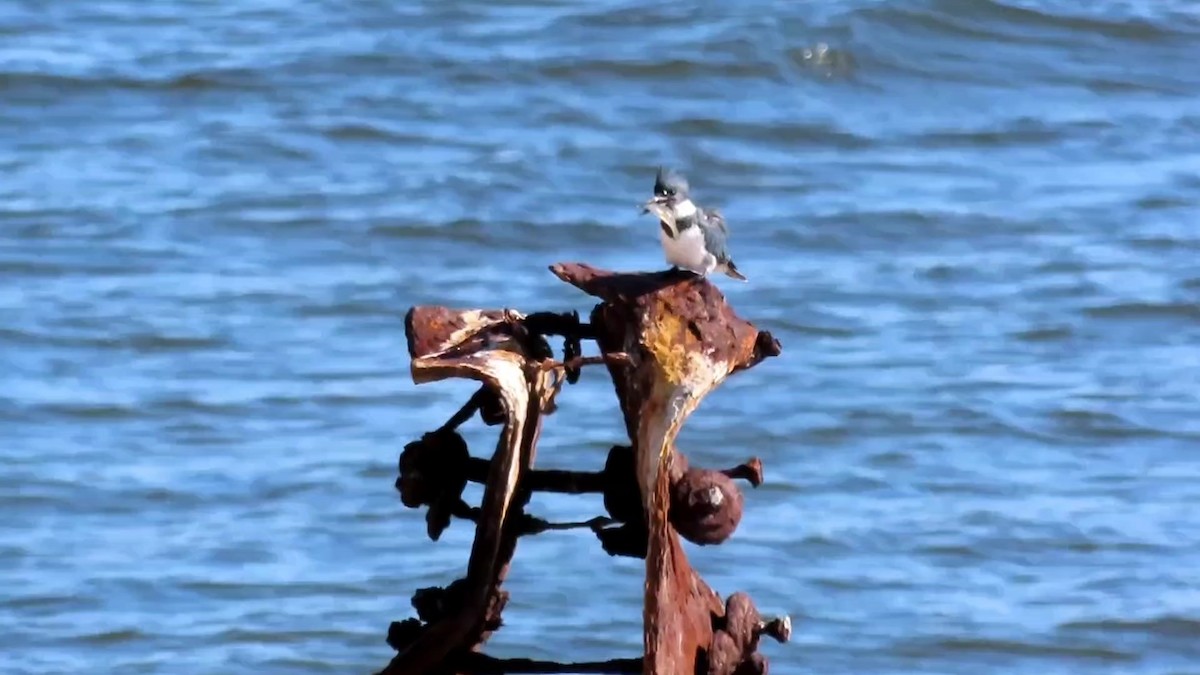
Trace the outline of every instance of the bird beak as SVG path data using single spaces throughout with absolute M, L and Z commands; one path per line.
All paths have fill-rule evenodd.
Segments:
M 656 196 L 642 204 L 642 213 L 653 213 L 659 217 L 659 219 L 672 225 L 674 224 L 674 212 L 670 204 L 670 199 L 665 196 Z

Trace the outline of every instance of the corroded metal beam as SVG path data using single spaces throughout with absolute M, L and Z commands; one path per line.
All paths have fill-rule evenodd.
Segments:
M 679 272 L 620 274 L 579 263 L 557 264 L 550 269 L 560 278 L 603 301 L 593 309 L 590 320 L 602 352 L 622 351 L 630 356 L 630 366 L 610 370 L 630 436 L 634 441 L 638 484 L 647 518 L 649 531 L 644 610 L 644 674 L 696 673 L 698 654 L 706 653 L 713 640 L 713 618 L 725 615 L 722 601 L 691 567 L 670 520 L 672 474 L 678 476 L 686 470 L 673 444 L 684 422 L 705 396 L 731 374 L 780 353 L 779 342 L 735 314 L 715 285 L 702 278 Z
M 417 384 L 455 377 L 478 380 L 499 399 L 506 417 L 485 484 L 481 508 L 483 515 L 479 520 L 468 564 L 466 581 L 456 603 L 436 622 L 429 624 L 382 672 L 400 675 L 428 673 L 442 667 L 456 650 L 474 649 L 483 643 L 494 621 L 488 621 L 490 614 L 498 616 L 506 596 L 499 591 L 514 552 L 522 507 L 530 494 L 520 489 L 520 476 L 533 465 L 544 406 L 549 405 L 556 390 L 551 372 L 534 365 L 550 350 L 542 338 L 530 334 L 519 324 L 524 315 L 511 311 L 458 311 L 437 307 L 416 307 L 407 314 L 406 327 L 413 379 Z

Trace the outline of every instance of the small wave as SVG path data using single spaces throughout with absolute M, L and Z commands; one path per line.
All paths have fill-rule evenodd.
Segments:
M 237 629 L 230 629 L 210 636 L 216 641 L 223 643 L 272 644 L 283 644 L 323 639 L 342 639 L 358 637 L 355 633 L 345 631 L 329 630 L 289 630 L 277 632 L 272 631 Z
M 346 672 L 338 664 L 334 664 L 327 660 L 315 659 L 308 659 L 293 656 L 289 657 L 268 659 L 262 662 L 262 666 L 270 670 L 278 668 L 280 672 L 296 673 L 301 672 L 309 673 L 318 672 L 341 673 Z
M 31 260 L 5 260 L 0 262 L 0 276 L 12 279 L 27 277 L 50 279 L 57 278 L 74 271 L 71 267 L 47 261 Z
M 1133 238 L 1127 240 L 1131 247 L 1139 249 L 1160 252 L 1178 250 L 1195 250 L 1200 249 L 1200 241 L 1182 241 L 1173 237 L 1163 236 L 1147 236 L 1149 237 Z
M 859 208 L 830 214 L 830 221 L 846 226 L 854 225 L 856 236 L 869 235 L 890 241 L 923 241 L 915 235 L 945 237 L 977 237 L 979 227 L 994 227 L 1005 230 L 1013 230 L 1014 222 L 978 212 L 966 212 L 949 208 Z
M 853 475 L 838 478 L 829 483 L 829 489 L 840 494 L 869 494 L 873 492 L 886 492 L 892 490 L 893 486 L 890 481 L 884 478 L 864 475 Z
M 376 141 L 381 140 L 397 142 L 423 143 L 428 142 L 428 138 L 419 134 L 402 132 L 402 131 L 384 128 L 383 126 L 366 122 L 343 122 L 320 127 L 316 131 L 333 140 L 346 141 Z
M 1014 42 L 1020 44 L 1062 41 L 1053 32 L 1069 35 L 1093 35 L 1139 42 L 1157 43 L 1175 36 L 1191 34 L 1189 30 L 1196 27 L 1194 22 L 1180 22 L 1167 11 L 1156 17 L 1120 16 L 1103 16 L 1061 11 L 1069 7 L 1088 8 L 1089 4 L 1067 5 L 1053 5 L 1054 11 L 1045 11 L 1050 5 L 1043 3 L 1036 7 L 1018 0 L 983 0 L 965 6 L 955 0 L 937 0 L 931 4 L 881 4 L 856 10 L 851 14 L 856 18 L 875 24 L 906 27 L 939 35 L 967 38 L 976 41 Z M 1113 7 L 1113 3 L 1096 3 L 1096 7 Z
M 860 335 L 861 331 L 849 328 L 825 325 L 817 325 L 812 323 L 783 319 L 779 319 L 772 322 L 782 330 L 799 334 L 805 336 L 847 339 Z
M 374 237 L 391 238 L 406 241 L 427 239 L 434 240 L 451 240 L 464 243 L 483 244 L 492 242 L 488 225 L 478 219 L 461 219 L 444 223 L 410 224 L 375 224 L 370 227 L 369 235 Z
M 255 499 L 264 502 L 269 502 L 286 499 L 293 496 L 309 493 L 318 493 L 323 489 L 329 488 L 326 481 L 313 481 L 297 480 L 286 484 L 257 487 L 250 491 Z
M 143 411 L 134 406 L 111 403 L 51 403 L 37 406 L 35 409 L 70 419 L 85 420 L 125 420 L 136 419 L 143 416 Z
M 1137 63 L 1117 75 L 1095 72 L 1105 67 L 1100 64 L 1079 66 L 1076 59 L 1094 61 L 1090 47 L 1102 40 L 1109 51 L 1160 49 L 1181 52 L 1180 36 L 1194 37 L 1195 21 L 1181 22 L 1170 17 L 1170 12 L 1154 12 L 1154 16 L 1119 16 L 1091 10 L 1088 2 L 1070 5 L 1042 3 L 1038 7 L 1004 0 L 984 0 L 966 5 L 952 0 L 936 0 L 932 3 L 875 3 L 852 10 L 834 21 L 841 26 L 853 26 L 853 34 L 863 42 L 855 54 L 863 63 L 862 70 L 886 77 L 884 84 L 899 77 L 935 81 L 941 86 L 956 82 L 1008 87 L 1018 79 L 1025 83 L 1039 80 L 1056 85 L 1091 86 L 1094 91 L 1114 90 L 1190 96 L 1188 75 L 1164 74 L 1161 69 L 1139 68 Z M 1179 58 L 1171 55 L 1163 61 Z
M 1155 78 L 1143 77 L 1139 79 L 1117 79 L 1111 78 L 1096 78 L 1085 80 L 1081 83 L 1092 91 L 1100 94 L 1151 93 L 1169 96 L 1190 97 L 1194 94 L 1194 85 L 1184 82 L 1179 82 L 1161 77 Z
M 1177 195 L 1148 195 L 1137 199 L 1134 204 L 1138 209 L 1149 211 L 1170 210 L 1189 207 L 1193 205 L 1193 200 Z
M 1046 275 L 1060 274 L 1064 275 L 1069 274 L 1075 274 L 1088 271 L 1089 267 L 1085 262 L 1078 259 L 1058 259 L 1054 260 L 1048 260 L 1035 265 L 1032 271 L 1037 274 Z
M 287 396 L 267 396 L 254 402 L 275 408 L 306 407 L 336 407 L 343 406 L 356 407 L 366 405 L 399 404 L 405 402 L 405 394 L 401 391 L 353 394 L 314 394 L 301 397 Z
M 940 263 L 916 271 L 915 276 L 933 281 L 946 281 L 963 278 L 969 275 L 974 269 L 963 266 L 958 266 Z
M 134 641 L 147 638 L 146 634 L 136 629 L 116 629 L 93 633 L 77 635 L 71 638 L 85 644 L 94 645 L 111 645 Z
M 756 124 L 716 118 L 684 118 L 664 124 L 663 130 L 673 135 L 700 137 L 711 137 L 719 134 L 724 137 L 733 137 L 744 140 L 755 140 L 776 144 L 784 143 L 801 144 L 824 147 L 836 147 L 849 150 L 869 148 L 876 143 L 875 139 L 860 136 L 824 123 L 809 123 L 786 121 Z
M 992 484 L 969 480 L 940 479 L 922 481 L 915 486 L 918 490 L 935 495 L 974 496 L 996 496 L 1003 497 L 1011 494 L 1010 489 L 1002 484 Z
M 778 77 L 778 70 L 769 63 L 744 60 L 733 60 L 712 62 L 693 59 L 674 58 L 658 60 L 590 60 L 550 62 L 536 65 L 536 75 L 543 78 L 576 81 L 588 80 L 600 77 L 611 77 L 624 82 L 646 81 L 657 82 L 704 78 L 717 78 L 724 77 L 741 78 Z
M 0 339 L 10 340 L 24 344 L 36 344 L 44 346 L 71 347 L 83 347 L 100 350 L 127 351 L 144 354 L 207 351 L 216 351 L 229 348 L 233 345 L 227 338 L 215 336 L 169 336 L 150 333 L 142 333 L 117 337 L 78 335 L 74 336 L 34 332 L 17 329 L 0 329 Z
M 120 497 L 132 501 L 137 501 L 167 505 L 177 507 L 203 504 L 204 501 L 191 493 L 163 487 L 146 487 L 148 488 L 127 489 L 120 492 Z
M 862 592 L 864 588 L 870 588 L 874 591 L 889 591 L 910 592 L 914 586 L 913 582 L 894 577 L 884 570 L 877 571 L 873 570 L 862 574 L 839 577 L 816 578 L 811 581 L 815 587 L 831 590 L 847 590 L 857 592 Z
M 919 547 L 915 550 L 919 554 L 940 557 L 955 558 L 978 559 L 988 558 L 989 556 L 972 547 L 961 544 L 945 544 L 941 545 L 931 545 Z
M 0 93 L 23 88 L 50 88 L 67 91 L 85 89 L 122 89 L 173 92 L 196 92 L 226 90 L 253 90 L 260 87 L 259 74 L 249 69 L 226 69 L 219 70 L 188 72 L 156 77 L 133 77 L 126 75 L 99 73 L 87 75 L 66 74 L 41 71 L 18 71 L 0 72 Z
M 1012 338 L 1020 341 L 1036 343 L 1060 341 L 1070 338 L 1074 333 L 1071 327 L 1063 325 L 1055 326 L 1037 327 L 1009 334 Z
M 394 305 L 383 300 L 375 302 L 355 301 L 344 301 L 327 304 L 305 304 L 293 310 L 298 317 L 388 317 L 399 316 Z
M 490 247 L 510 243 L 524 250 L 561 250 L 561 243 L 569 240 L 572 246 L 583 248 L 591 244 L 612 245 L 615 239 L 628 234 L 630 229 L 596 221 L 586 220 L 572 221 L 569 227 L 562 227 L 557 224 L 538 224 L 508 221 L 486 222 L 472 218 L 463 218 L 446 222 L 434 223 L 375 224 L 370 227 L 368 234 L 373 237 L 399 240 L 406 242 L 417 240 L 449 241 L 460 247 L 465 244 L 480 244 Z
M 809 534 L 795 543 L 798 547 L 806 549 L 820 549 L 831 552 L 836 551 L 850 551 L 855 547 L 843 540 L 828 536 L 817 534 Z
M 1168 550 L 1165 546 L 1148 543 L 1125 541 L 1108 542 L 1087 539 L 1067 542 L 1062 544 L 1063 549 L 1075 552 L 1092 553 L 1101 551 L 1128 552 L 1152 554 L 1166 553 Z
M 371 480 L 386 478 L 394 478 L 396 474 L 396 467 L 392 464 L 385 463 L 381 464 L 368 465 L 355 472 L 355 477 Z
M 1040 429 L 1034 428 L 1017 416 L 1009 414 L 998 408 L 989 415 L 1002 429 L 1017 436 L 1045 443 L 1053 444 L 1068 440 L 1063 435 L 1050 433 Z
M 1062 409 L 1051 412 L 1050 417 L 1055 423 L 1069 432 L 1093 437 L 1114 439 L 1119 438 L 1150 437 L 1167 435 L 1166 432 L 1134 424 L 1114 413 L 1079 409 Z
M 1002 639 L 981 638 L 945 638 L 900 648 L 907 653 L 925 655 L 953 652 L 973 654 L 1002 654 L 1026 656 L 1041 656 L 1081 658 L 1087 658 L 1103 661 L 1134 661 L 1138 659 L 1138 655 L 1103 645 L 1084 645 L 1048 644 L 1036 642 Z
M 1126 302 L 1085 308 L 1084 312 L 1090 316 L 1103 319 L 1179 319 L 1200 320 L 1200 304 L 1176 302 L 1157 303 L 1153 302 Z
M 992 129 L 952 130 L 930 132 L 908 139 L 913 143 L 932 148 L 958 148 L 971 147 L 994 148 L 1017 147 L 1035 147 L 1055 144 L 1063 140 L 1067 135 L 1063 129 L 1051 127 L 1042 122 L 1031 120 L 1018 120 L 1004 127 Z
M 1094 34 L 1134 41 L 1155 42 L 1171 36 L 1174 32 L 1169 23 L 1157 24 L 1145 19 L 1132 16 L 1116 17 L 1104 17 L 1065 13 L 1051 13 L 1024 3 L 999 0 L 986 0 L 981 2 L 972 3 L 971 7 L 981 20 L 997 19 L 1032 28 L 1051 28 L 1084 34 Z M 959 11 L 960 6 L 952 0 L 941 0 L 946 12 Z M 1086 8 L 1087 4 L 1081 3 L 1075 7 Z M 1107 5 L 1111 3 L 1097 3 L 1097 6 Z
M 277 597 L 282 590 L 294 596 L 306 594 L 333 596 L 375 597 L 377 590 L 368 586 L 311 582 L 283 582 L 275 584 L 244 582 L 204 581 L 181 581 L 178 586 L 183 590 L 224 599 L 238 599 L 264 596 Z
M 227 348 L 232 345 L 227 338 L 212 336 L 171 336 L 156 334 L 135 334 L 116 341 L 118 345 L 143 353 L 162 353 L 169 352 L 215 350 Z
M 908 467 L 913 465 L 913 458 L 911 454 L 902 451 L 890 450 L 871 455 L 868 459 L 868 464 L 874 467 L 883 468 Z
M 1140 620 L 1118 619 L 1084 620 L 1067 622 L 1059 625 L 1059 629 L 1063 630 L 1108 632 L 1115 633 L 1139 633 L 1169 637 L 1200 638 L 1200 619 L 1174 616 L 1163 616 Z
M 155 412 L 166 413 L 179 418 L 181 413 L 198 413 L 204 415 L 235 415 L 244 413 L 244 407 L 239 403 L 221 403 L 200 400 L 189 396 L 175 396 L 151 400 L 146 403 L 147 409 Z M 178 431 L 191 431 L 208 432 L 213 428 L 206 425 L 194 424 L 178 421 L 173 427 Z
M 902 28 L 911 34 L 918 31 L 953 36 L 958 36 L 976 40 L 1002 37 L 991 29 L 980 27 L 970 20 L 972 17 L 962 11 L 963 7 L 947 8 L 945 12 L 935 7 L 927 8 L 915 3 L 908 4 L 881 4 L 864 7 L 851 12 L 852 17 L 867 23 Z
M 37 596 L 13 597 L 0 600 L 0 607 L 7 607 L 14 610 L 45 609 L 63 609 L 79 603 L 80 599 L 74 596 L 36 595 Z M 11 561 L 13 557 L 6 552 L 2 559 Z

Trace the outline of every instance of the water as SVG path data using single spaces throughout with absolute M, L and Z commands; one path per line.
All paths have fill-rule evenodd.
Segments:
M 765 613 L 790 612 L 797 627 L 792 645 L 764 645 L 775 673 L 1200 673 L 1200 395 L 1200 10 L 1187 0 L 1082 3 L 1008 0 L 813 3 L 437 2 L 14 2 L 0 7 L 0 673 L 366 673 L 392 656 L 383 639 L 388 621 L 411 616 L 410 592 L 463 574 L 472 528 L 456 522 L 436 545 L 423 540 L 423 513 L 404 509 L 392 487 L 400 447 L 457 409 L 470 385 L 411 385 L 401 317 L 413 303 L 587 311 L 590 299 L 552 278 L 545 266 L 564 259 L 629 270 L 661 268 L 656 225 L 636 212 L 662 162 L 685 171 L 700 202 L 720 206 L 730 220 L 734 256 L 751 283 L 718 281 L 740 313 L 782 338 L 784 354 L 730 380 L 692 418 L 681 443 L 697 463 L 728 467 L 755 453 L 766 461 L 768 484 L 748 494 L 746 516 L 731 542 L 690 555 L 718 591 L 748 590 Z M 641 561 L 608 559 L 587 532 L 555 532 L 524 540 L 517 552 L 505 625 L 487 648 L 495 655 L 589 660 L 635 655 L 640 648 Z M 595 469 L 622 432 L 608 381 L 589 371 L 546 425 L 541 466 Z M 534 512 L 560 521 L 599 515 L 598 497 L 536 498 Z M 489 451 L 494 437 L 475 421 L 467 434 L 477 455 Z

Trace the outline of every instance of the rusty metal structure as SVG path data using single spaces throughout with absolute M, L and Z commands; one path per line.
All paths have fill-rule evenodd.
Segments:
M 735 314 L 715 285 L 688 272 L 616 273 L 580 263 L 559 263 L 549 268 L 558 278 L 599 299 L 586 323 L 576 314 L 415 306 L 405 317 L 413 380 L 419 384 L 454 378 L 474 379 L 482 385 L 465 406 L 440 427 L 404 447 L 396 486 L 406 507 L 425 507 L 428 536 L 435 541 L 453 518 L 469 519 L 477 525 L 466 576 L 446 586 L 418 589 L 411 600 L 418 617 L 390 624 L 387 641 L 398 652 L 380 675 L 426 675 L 498 673 L 614 673 L 738 675 L 767 672 L 768 661 L 758 650 L 761 635 L 787 642 L 791 630 L 789 618 L 762 619 L 747 595 L 738 591 L 723 601 L 690 566 L 679 536 L 700 544 L 719 544 L 731 536 L 742 516 L 743 499 L 735 479 L 761 484 L 763 467 L 757 457 L 724 472 L 691 467 L 674 442 L 684 422 L 704 397 L 726 378 L 781 352 L 780 342 Z M 646 559 L 642 656 L 587 663 L 565 663 L 488 657 L 480 650 L 499 625 L 508 594 L 502 587 L 520 536 L 563 527 L 591 527 L 606 553 Z M 534 469 L 539 432 L 564 384 L 577 382 L 582 366 L 606 365 L 623 414 L 629 443 L 613 446 L 600 472 L 542 471 Z M 524 512 L 535 489 L 568 493 L 602 493 L 608 516 L 582 523 L 552 524 Z M 477 413 L 486 425 L 502 427 L 491 459 L 472 457 L 457 428 Z M 466 505 L 461 494 L 468 481 L 484 484 L 480 506 Z M 552 335 L 563 338 L 563 358 L 557 360 L 548 340 Z M 581 341 L 595 340 L 599 356 L 582 357 Z

